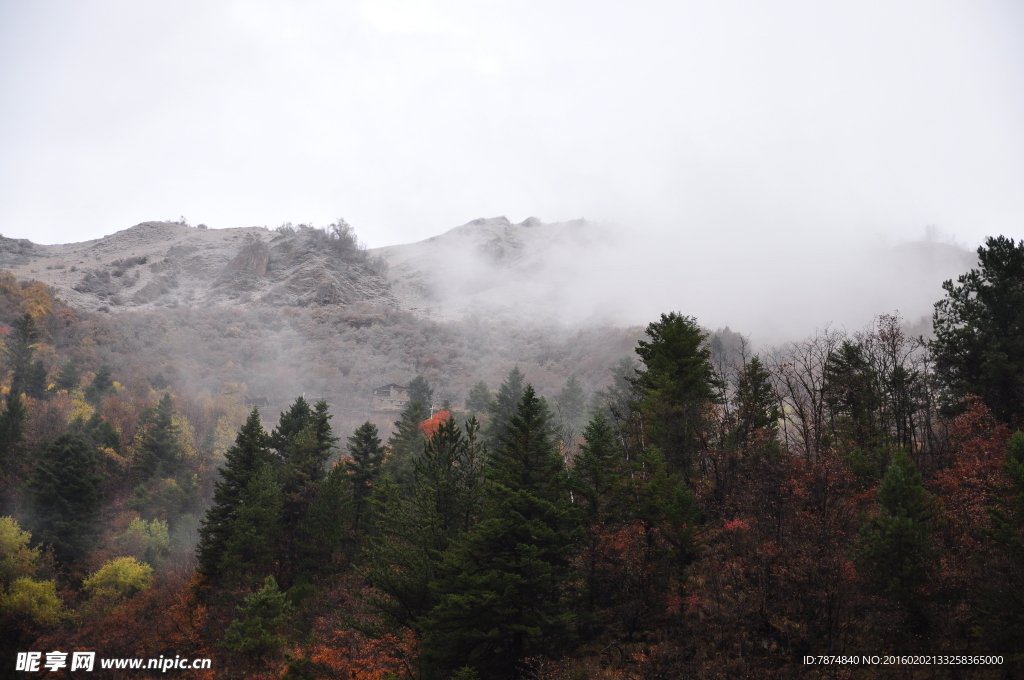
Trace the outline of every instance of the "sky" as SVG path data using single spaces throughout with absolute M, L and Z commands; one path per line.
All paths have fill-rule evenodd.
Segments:
M 972 247 L 989 234 L 1022 235 L 1024 220 L 1024 10 L 1019 2 L 656 2 L 515 2 L 180 0 L 175 2 L 0 0 L 0 233 L 43 243 L 77 241 L 109 234 L 146 220 L 179 219 L 216 228 L 302 222 L 323 225 L 343 216 L 370 247 L 420 240 L 481 216 L 556 221 L 581 217 L 618 224 L 652 247 L 747 248 L 750 256 L 811 241 L 828 244 L 918 237 L 930 225 Z

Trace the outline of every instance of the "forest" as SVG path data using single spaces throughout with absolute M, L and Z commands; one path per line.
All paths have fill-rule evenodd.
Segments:
M 189 335 L 212 319 L 196 309 L 133 317 L 82 312 L 63 305 L 46 286 L 0 273 L 1 409 L 0 416 L 0 677 L 29 677 L 14 667 L 17 652 L 94 650 L 102 657 L 211 658 L 210 670 L 172 671 L 183 677 L 396 680 L 768 678 L 1014 678 L 1024 671 L 1024 245 L 1001 235 L 978 248 L 978 267 L 943 285 L 929 338 L 910 337 L 899 314 L 883 314 L 859 332 L 824 327 L 810 338 L 756 351 L 739 334 L 711 334 L 685 312 L 666 312 L 639 333 L 596 339 L 592 330 L 552 341 L 518 330 L 558 365 L 510 353 L 486 368 L 461 344 L 468 335 L 367 307 L 335 311 L 276 309 L 229 317 L 206 365 L 187 360 Z M 386 373 L 370 355 L 384 346 L 406 355 L 410 403 L 387 424 L 333 409 L 324 376 L 360 376 L 360 386 Z M 300 322 L 338 343 L 337 356 L 302 358 L 303 342 L 275 342 L 275 352 L 251 351 L 244 375 L 237 354 L 257 341 L 246 335 L 246 323 L 294 334 Z M 277 414 L 247 405 L 241 383 L 256 373 L 273 389 L 294 389 Z M 806 658 L 871 656 L 924 655 L 947 663 L 805 663 Z M 475 328 L 483 342 L 514 344 L 513 331 Z M 627 336 L 632 356 L 598 369 L 593 362 L 613 355 Z M 97 677 L 162 677 L 162 671 L 96 671 Z

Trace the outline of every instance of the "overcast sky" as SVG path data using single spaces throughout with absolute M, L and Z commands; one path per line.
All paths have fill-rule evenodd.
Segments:
M 972 247 L 988 234 L 1024 235 L 1024 5 L 1018 1 L 824 2 L 514 2 L 177 0 L 173 2 L 0 0 L 0 233 L 44 243 L 77 241 L 109 234 L 142 221 L 179 218 L 217 228 L 305 222 L 323 225 L 342 215 L 371 246 L 420 240 L 480 216 L 539 217 L 547 222 L 582 217 L 624 225 L 644 244 L 731 250 L 751 259 L 801 242 L 836 248 L 857 241 L 902 241 L 921 236 L 928 224 Z

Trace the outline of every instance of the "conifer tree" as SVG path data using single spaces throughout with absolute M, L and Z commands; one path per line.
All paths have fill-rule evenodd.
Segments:
M 80 370 L 75 362 L 69 359 L 59 369 L 56 376 L 54 386 L 55 390 L 65 390 L 70 391 L 78 389 L 81 378 Z
M 97 527 L 98 513 L 102 502 L 100 462 L 95 446 L 79 435 L 70 433 L 62 435 L 45 447 L 27 485 L 33 503 L 34 533 L 37 540 L 53 545 L 55 555 L 60 562 L 67 564 L 80 561 L 93 544 Z
M 7 348 L 8 357 L 12 370 L 10 394 L 25 394 L 34 398 L 40 398 L 45 395 L 46 368 L 41 360 L 33 360 L 40 334 L 32 315 L 27 313 L 14 322 Z
M 492 396 L 486 382 L 480 380 L 471 390 L 465 401 L 464 406 L 467 411 L 472 414 L 484 413 L 488 411 L 492 398 Z
M 583 426 L 586 413 L 586 397 L 581 384 L 576 375 L 572 373 L 555 401 L 555 408 L 557 415 L 557 428 L 559 437 L 564 447 L 571 447 Z
M 413 462 L 421 455 L 426 438 L 419 425 L 430 417 L 429 409 L 420 401 L 410 401 L 401 414 L 401 419 L 394 423 L 395 429 L 388 441 L 389 454 L 382 468 L 401 489 L 410 490 L 413 482 Z
M 429 385 L 428 381 L 422 376 L 416 376 L 410 383 L 408 389 L 409 398 L 410 402 L 419 402 L 429 410 L 433 403 L 432 398 L 434 390 Z
M 740 444 L 748 442 L 755 433 L 761 432 L 771 439 L 775 438 L 781 413 L 777 396 L 771 383 L 771 375 L 756 354 L 743 368 L 738 377 L 735 400 L 737 409 L 736 438 Z
M 112 373 L 110 367 L 106 365 L 102 365 L 84 392 L 85 399 L 95 405 L 108 393 L 113 386 Z
M 599 413 L 588 424 L 583 433 L 584 441 L 570 471 L 571 487 L 577 498 L 576 503 L 582 507 L 588 525 L 602 523 L 609 517 L 611 508 L 619 489 L 624 469 L 621 451 L 615 440 L 613 430 L 604 415 Z
M 493 399 L 489 403 L 488 408 L 489 416 L 485 439 L 488 448 L 493 450 L 498 444 L 501 436 L 515 413 L 519 402 L 522 397 L 524 377 L 516 364 L 510 372 Z
M 384 452 L 376 425 L 368 421 L 356 429 L 348 440 L 347 449 L 350 459 L 346 464 L 352 487 L 353 515 L 353 532 L 358 536 L 373 486 L 377 481 L 384 458 Z
M 222 562 L 241 510 L 245 491 L 264 466 L 273 465 L 275 461 L 269 447 L 269 438 L 262 426 L 258 409 L 254 408 L 238 434 L 235 443 L 225 454 L 225 466 L 219 470 L 220 479 L 215 483 L 213 501 L 199 530 L 200 538 L 197 548 L 198 571 L 209 579 L 215 579 L 220 573 Z
M 4 410 L 0 414 L 0 469 L 7 470 L 13 469 L 12 463 L 19 446 L 23 439 L 24 425 L 28 418 L 28 411 L 23 402 L 21 394 L 12 392 L 7 398 Z
M 896 601 L 906 605 L 914 605 L 927 578 L 927 564 L 932 553 L 929 521 L 936 515 L 938 508 L 935 500 L 924 488 L 921 475 L 904 450 L 896 450 L 878 489 L 879 514 L 863 526 L 859 538 L 859 559 L 866 575 L 879 592 Z
M 276 469 L 270 465 L 264 465 L 247 485 L 240 496 L 237 515 L 233 524 L 231 534 L 226 542 L 218 572 L 236 574 L 244 581 L 252 582 L 280 567 L 277 563 L 277 549 L 282 537 L 283 493 Z
M 144 479 L 169 477 L 175 475 L 181 468 L 183 447 L 181 439 L 181 427 L 175 422 L 173 404 L 170 394 L 166 392 L 156 406 L 146 409 L 142 417 L 142 434 L 138 457 L 134 466 Z
M 246 597 L 244 603 L 239 609 L 239 615 L 230 625 L 225 633 L 222 646 L 240 655 L 257 668 L 266 658 L 274 656 L 284 645 L 286 641 L 285 634 L 291 614 L 291 606 L 273 577 L 267 576 L 259 590 Z
M 649 324 L 646 331 L 650 341 L 639 341 L 636 351 L 647 369 L 637 374 L 633 381 L 643 394 L 641 409 L 648 426 L 647 433 L 652 443 L 660 448 L 669 465 L 689 476 L 699 453 L 708 447 L 708 407 L 719 400 L 722 383 L 716 376 L 706 344 L 706 335 L 697 324 L 696 319 L 673 312 L 661 315 L 660 321 Z
M 440 600 L 424 624 L 424 652 L 427 658 L 449 672 L 467 665 L 475 667 L 482 678 L 523 677 L 527 672 L 527 658 L 545 653 L 555 647 L 573 619 L 561 597 L 570 575 L 567 557 L 574 540 L 573 510 L 570 504 L 563 461 L 553 445 L 544 407 L 531 386 L 527 386 L 517 409 L 486 467 L 489 499 L 480 522 L 445 555 L 441 576 L 435 586 Z

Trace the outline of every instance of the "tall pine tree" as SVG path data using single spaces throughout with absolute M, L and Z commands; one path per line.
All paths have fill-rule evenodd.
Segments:
M 486 468 L 488 499 L 481 521 L 445 555 L 442 573 L 435 586 L 440 600 L 424 624 L 424 651 L 426 658 L 448 672 L 468 665 L 476 668 L 482 679 L 524 677 L 529 671 L 527 659 L 553 651 L 574 618 L 562 599 L 565 586 L 571 576 L 567 559 L 575 538 L 574 513 L 570 502 L 564 464 L 553 443 L 544 408 L 531 386 L 527 386 L 497 449 L 489 456 Z

